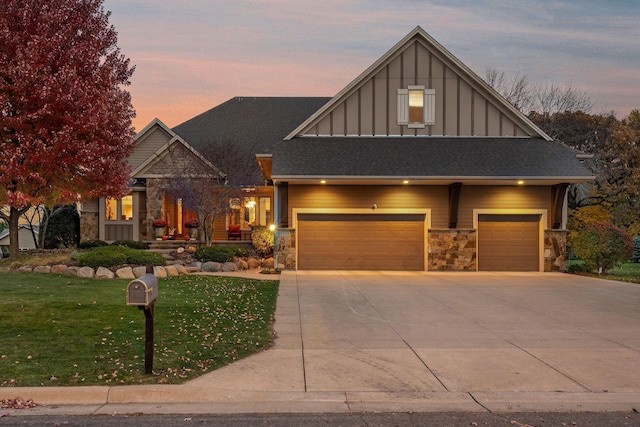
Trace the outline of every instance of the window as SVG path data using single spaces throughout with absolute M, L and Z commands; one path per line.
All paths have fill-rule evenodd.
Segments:
M 105 203 L 105 219 L 108 221 L 131 221 L 133 218 L 133 197 L 129 195 L 122 198 L 123 199 L 106 198 Z
M 409 86 L 408 89 L 398 89 L 397 94 L 397 116 L 399 125 L 405 125 L 411 128 L 423 128 L 427 125 L 435 125 L 435 89 L 425 89 L 424 86 Z

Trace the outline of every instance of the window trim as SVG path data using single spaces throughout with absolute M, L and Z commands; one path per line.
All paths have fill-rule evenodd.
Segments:
M 428 89 L 421 85 L 410 85 L 406 88 L 397 89 L 397 119 L 398 125 L 415 129 L 435 125 L 435 89 Z M 409 112 L 410 108 L 409 104 L 410 94 L 411 91 L 422 91 L 423 95 L 423 120 L 420 122 L 409 122 Z

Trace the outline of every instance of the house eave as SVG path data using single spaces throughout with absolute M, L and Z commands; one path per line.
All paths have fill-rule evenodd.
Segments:
M 287 182 L 291 184 L 314 185 L 426 185 L 448 185 L 452 183 L 461 183 L 465 185 L 552 185 L 561 183 L 574 184 L 595 180 L 595 176 L 479 176 L 320 176 L 305 176 L 295 175 L 285 176 L 272 176 L 274 182 Z M 519 184 L 520 180 L 524 184 Z

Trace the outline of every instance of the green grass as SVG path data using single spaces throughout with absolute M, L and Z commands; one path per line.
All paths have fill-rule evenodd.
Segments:
M 630 263 L 624 263 L 615 268 L 609 270 L 606 274 L 600 275 L 596 273 L 580 273 L 580 274 L 612 280 L 622 281 L 634 283 L 640 283 L 640 263 Z M 567 269 L 570 265 L 577 264 L 582 264 L 583 262 L 579 260 L 567 260 Z
M 24 273 L 0 273 L 0 386 L 103 385 L 154 383 L 177 384 L 230 363 L 269 346 L 272 338 L 271 322 L 275 308 L 278 282 L 216 276 L 194 275 L 159 280 L 159 295 L 155 305 L 154 375 L 144 375 L 145 316 L 142 310 L 127 305 L 125 300 L 127 280 L 84 279 L 48 274 Z

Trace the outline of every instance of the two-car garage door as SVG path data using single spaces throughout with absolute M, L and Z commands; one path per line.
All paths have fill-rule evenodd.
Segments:
M 425 231 L 425 214 L 299 214 L 297 227 L 298 241 L 298 268 L 309 270 L 385 270 L 424 271 Z

